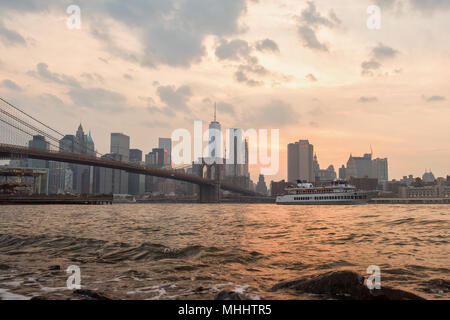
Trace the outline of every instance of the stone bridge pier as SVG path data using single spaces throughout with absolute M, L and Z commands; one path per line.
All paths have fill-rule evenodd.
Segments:
M 199 203 L 220 203 L 220 173 L 221 165 L 216 163 L 210 164 L 206 164 L 203 160 L 203 162 L 200 166 L 199 174 L 205 178 L 216 180 L 214 185 L 199 185 Z M 206 167 L 206 174 L 204 177 L 204 170 Z

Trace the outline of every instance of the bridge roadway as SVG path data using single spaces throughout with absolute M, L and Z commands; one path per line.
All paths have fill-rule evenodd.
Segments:
M 0 144 L 0 158 L 8 159 L 20 157 L 69 163 L 123 170 L 127 172 L 153 176 L 187 182 L 199 185 L 203 189 L 213 189 L 217 187 L 217 181 L 212 179 L 203 178 L 203 177 L 176 172 L 174 169 L 163 169 L 152 166 L 145 166 L 127 162 L 123 162 L 111 159 L 103 159 L 93 156 L 84 155 L 67 152 L 52 151 L 6 144 Z M 231 184 L 220 182 L 219 185 L 221 189 L 249 196 L 262 196 L 259 194 L 251 191 L 244 188 L 238 187 Z

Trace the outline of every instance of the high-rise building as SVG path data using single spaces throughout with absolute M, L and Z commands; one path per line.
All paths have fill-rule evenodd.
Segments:
M 144 193 L 145 191 L 145 176 L 140 174 L 133 173 L 129 173 L 128 182 L 128 193 L 132 195 L 139 195 Z M 132 163 L 142 164 L 142 151 L 138 149 L 130 149 L 130 153 L 129 160 Z
M 329 165 L 327 169 L 321 169 L 318 160 L 317 156 L 315 153 L 313 160 L 313 168 L 315 180 L 316 183 L 323 182 L 321 183 L 333 181 L 337 178 L 336 173 L 333 165 Z
M 347 163 L 347 168 L 346 170 L 347 178 L 353 177 L 354 178 L 362 178 L 366 177 L 369 178 L 373 178 L 372 161 L 372 154 L 364 154 L 364 157 L 355 157 L 351 155 Z
M 167 154 L 166 159 L 166 163 L 164 163 L 164 165 L 170 167 L 172 166 L 171 159 L 172 143 L 171 138 L 159 138 L 158 144 L 158 148 L 163 149 L 165 149 Z
M 110 145 L 111 154 L 115 154 L 114 158 L 119 161 L 128 162 L 130 154 L 130 137 L 122 133 L 111 133 L 111 147 Z M 128 194 L 128 173 L 122 170 L 115 169 L 113 172 L 113 194 Z
M 35 135 L 32 140 L 29 141 L 29 148 L 32 148 L 45 150 L 49 150 L 50 148 L 49 142 L 46 141 L 44 136 L 39 135 Z M 28 159 L 28 167 L 31 168 L 48 168 L 48 161 L 46 160 L 30 159 Z
M 355 157 L 350 155 L 346 168 L 341 168 L 344 175 L 347 180 L 351 178 L 363 178 L 376 179 L 380 182 L 388 181 L 388 158 L 380 158 L 372 159 L 372 153 L 369 154 L 364 154 L 363 157 Z
M 249 159 L 248 148 L 248 141 L 245 139 L 243 139 L 243 130 L 240 128 L 230 128 L 228 134 L 227 152 L 226 167 L 225 172 L 226 176 L 249 176 L 249 168 L 248 163 Z
M 299 142 L 288 144 L 288 182 L 294 182 L 297 180 L 301 180 L 311 182 L 311 183 L 315 181 L 314 171 L 313 164 L 314 148 L 312 144 L 310 144 L 308 140 L 300 140 Z
M 265 195 L 267 195 L 268 189 L 267 191 L 267 186 L 265 181 L 264 176 L 265 175 L 261 174 L 260 173 L 258 182 L 256 186 L 256 192 Z
M 346 169 L 344 165 L 342 165 L 340 169 L 339 167 L 339 179 L 344 180 L 346 179 Z
M 388 159 L 386 158 L 380 159 L 382 158 L 377 158 L 373 160 L 372 165 L 374 173 L 373 174 L 374 178 L 377 178 L 379 182 L 389 181 L 388 180 Z
M 88 194 L 93 192 L 93 167 L 82 165 L 74 165 L 73 168 L 73 190 L 77 193 Z M 94 144 L 90 132 L 87 136 L 84 132 L 82 125 L 80 124 L 77 130 L 73 147 L 75 153 L 88 155 L 95 156 Z
M 208 149 L 209 151 L 208 156 L 211 158 L 221 158 L 223 157 L 222 148 L 222 139 L 221 126 L 219 122 L 217 121 L 216 116 L 216 106 L 215 104 L 214 115 L 214 119 L 209 125 L 209 145 Z
M 123 157 L 124 161 L 128 161 L 130 152 L 129 153 L 130 147 L 130 137 L 122 133 L 111 133 L 111 139 L 110 152 L 113 153 L 121 155 Z

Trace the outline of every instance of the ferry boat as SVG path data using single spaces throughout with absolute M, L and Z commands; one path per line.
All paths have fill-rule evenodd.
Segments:
M 310 183 L 299 180 L 297 186 L 298 187 L 289 187 L 285 190 L 285 194 L 277 196 L 276 203 L 282 205 L 288 205 L 292 204 L 303 205 L 342 205 L 365 204 L 369 201 L 370 193 L 366 191 L 362 191 L 342 180 L 336 180 L 331 185 L 323 187 L 315 187 Z

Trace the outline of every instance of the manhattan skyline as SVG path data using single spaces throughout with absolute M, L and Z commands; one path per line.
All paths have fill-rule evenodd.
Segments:
M 369 152 L 371 144 L 377 157 L 389 159 L 389 177 L 396 179 L 409 174 L 420 176 L 430 167 L 436 177 L 448 175 L 448 119 L 450 115 L 446 66 L 450 57 L 448 5 L 438 1 L 429 1 L 426 5 L 419 1 L 378 1 L 382 11 L 381 30 L 368 30 L 366 8 L 377 1 L 362 1 L 356 5 L 348 1 L 283 1 L 276 4 L 265 1 L 212 1 L 209 7 L 194 1 L 188 7 L 174 5 L 181 1 L 153 1 L 140 11 L 138 2 L 122 3 L 115 1 L 93 5 L 86 1 L 79 1 L 82 25 L 80 30 L 69 30 L 66 26 L 68 2 L 60 4 L 33 0 L 25 7 L 0 1 L 3 14 L 0 20 L 0 95 L 68 134 L 81 123 L 91 132 L 99 152 L 108 153 L 110 132 L 122 132 L 131 137 L 131 146 L 148 152 L 157 146 L 159 137 L 169 137 L 176 128 L 192 129 L 194 120 L 203 120 L 205 128 L 213 118 L 213 104 L 217 101 L 217 119 L 224 128 L 280 128 L 280 169 L 278 175 L 268 177 L 265 181 L 286 179 L 286 146 L 291 142 L 307 138 L 314 146 L 322 166 L 333 164 L 336 169 L 346 162 L 350 154 L 359 155 Z M 170 29 L 160 17 L 162 13 L 172 13 L 181 26 L 179 31 L 175 23 Z M 249 168 L 254 181 L 260 172 L 257 168 Z

